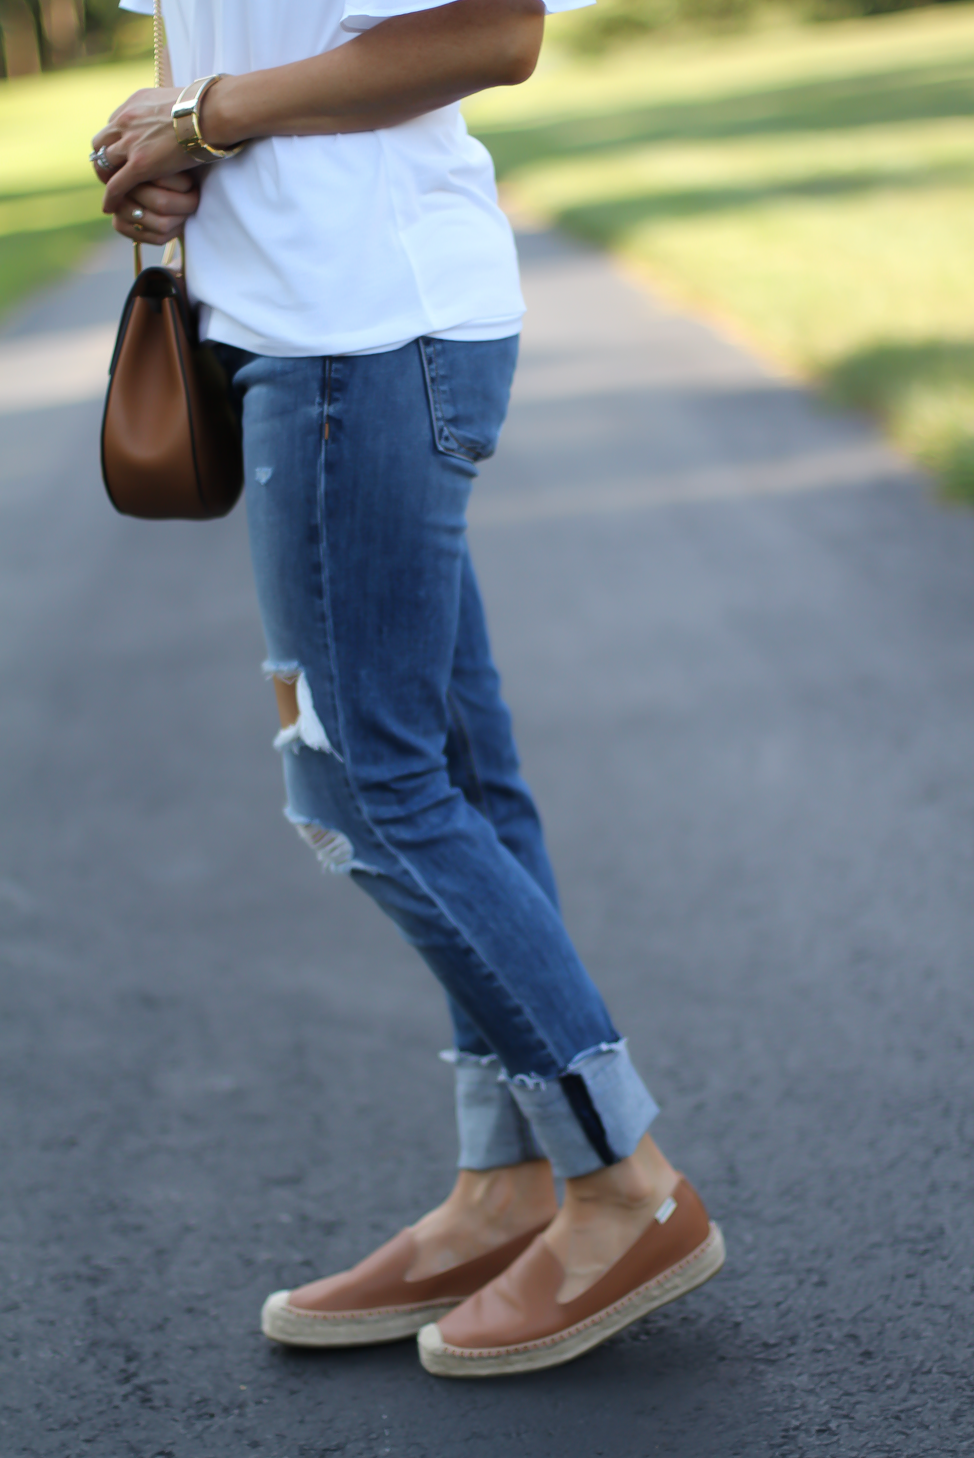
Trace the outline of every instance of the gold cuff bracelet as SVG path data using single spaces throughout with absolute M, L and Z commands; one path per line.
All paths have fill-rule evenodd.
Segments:
M 203 139 L 200 128 L 200 106 L 203 97 L 208 88 L 226 73 L 218 73 L 195 81 L 183 88 L 172 108 L 171 115 L 177 141 L 182 149 L 193 157 L 204 161 L 212 158 L 221 159 L 232 157 L 241 151 L 243 143 L 226 150 L 213 147 Z

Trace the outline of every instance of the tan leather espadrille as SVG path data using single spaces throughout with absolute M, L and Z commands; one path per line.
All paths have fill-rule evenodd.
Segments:
M 646 1231 L 609 1270 L 577 1298 L 563 1303 L 557 1300 L 566 1272 L 540 1235 L 500 1276 L 442 1318 L 421 1328 L 418 1351 L 424 1368 L 437 1376 L 482 1377 L 536 1370 L 570 1361 L 645 1314 L 689 1292 L 717 1273 L 724 1261 L 724 1244 L 719 1228 L 710 1222 L 700 1199 L 682 1176 L 673 1194 L 664 1201 Z
M 440 1274 L 417 1280 L 405 1279 L 417 1256 L 417 1245 L 411 1230 L 407 1228 L 351 1269 L 295 1289 L 275 1292 L 265 1301 L 260 1321 L 265 1336 L 286 1344 L 305 1346 L 343 1346 L 389 1342 L 414 1335 L 424 1324 L 438 1319 L 505 1270 L 531 1243 L 538 1231 L 531 1231 L 483 1255 Z

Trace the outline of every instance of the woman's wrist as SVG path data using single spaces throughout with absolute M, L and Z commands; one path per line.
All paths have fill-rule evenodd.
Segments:
M 239 113 L 239 106 L 234 104 L 240 78 L 232 75 L 223 75 L 208 88 L 201 100 L 198 117 L 201 136 L 208 146 L 221 150 L 229 150 L 248 139 L 247 129 Z

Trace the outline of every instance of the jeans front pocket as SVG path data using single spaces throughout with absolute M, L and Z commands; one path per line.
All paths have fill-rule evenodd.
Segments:
M 519 335 L 496 340 L 476 341 L 444 340 L 426 337 L 419 340 L 436 447 L 441 452 L 472 464 L 487 458 L 494 453 L 507 410 L 518 350 Z

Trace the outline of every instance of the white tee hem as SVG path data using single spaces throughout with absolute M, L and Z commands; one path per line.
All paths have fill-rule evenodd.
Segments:
M 425 337 L 470 342 L 507 338 L 520 332 L 524 311 L 513 316 L 441 329 L 415 329 L 390 342 L 384 339 L 382 343 L 361 343 L 356 336 L 331 338 L 328 350 L 314 349 L 298 350 L 289 345 L 282 347 L 279 340 L 264 338 L 246 329 L 234 320 L 205 305 L 201 305 L 199 313 L 199 333 L 202 340 L 224 343 L 251 353 L 274 357 L 316 357 L 322 354 L 349 356 L 376 354 L 395 351 L 419 337 Z

